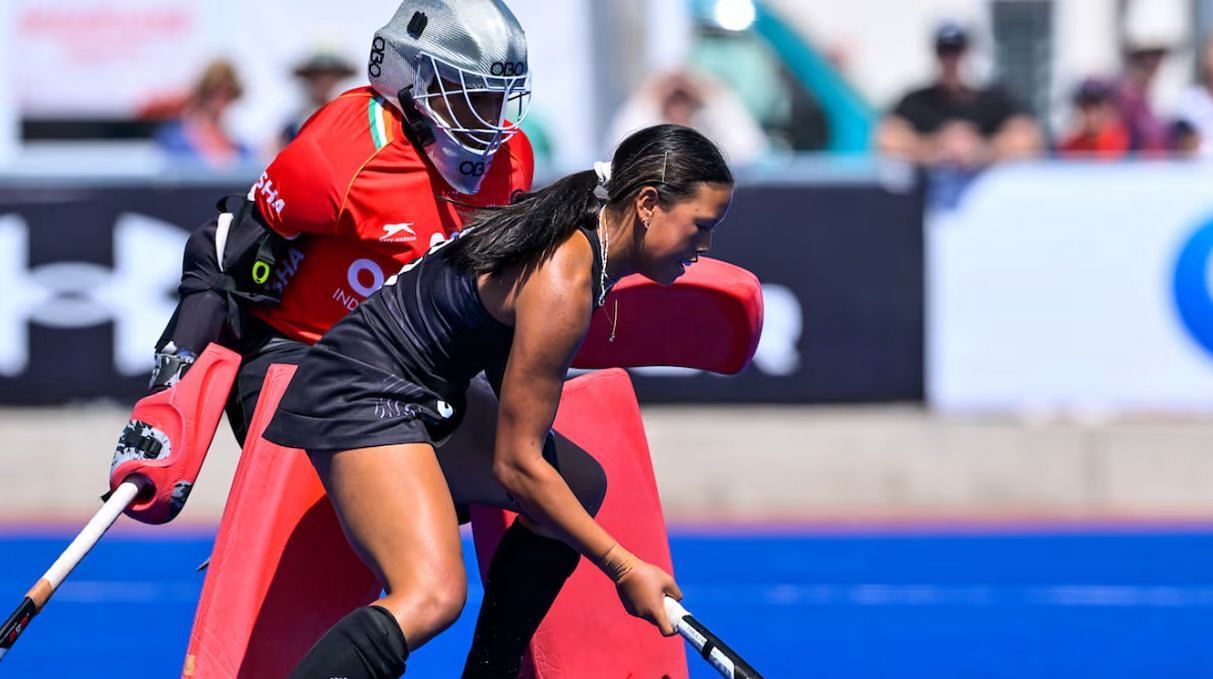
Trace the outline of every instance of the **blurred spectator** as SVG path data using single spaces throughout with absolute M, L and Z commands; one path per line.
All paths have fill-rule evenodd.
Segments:
M 1203 158 L 1213 158 L 1213 32 L 1206 38 L 1201 55 L 1200 70 L 1200 82 L 1184 91 L 1177 103 L 1177 121 L 1175 141 L 1176 147 L 1181 153 L 1186 149 Z
M 1124 125 L 1128 133 L 1131 152 L 1162 153 L 1168 149 L 1168 132 L 1166 123 L 1155 113 L 1149 99 L 1150 91 L 1162 61 L 1168 53 L 1169 46 L 1146 36 L 1138 37 L 1129 36 L 1126 40 L 1125 70 L 1116 87 L 1116 102 Z
M 631 132 L 654 124 L 673 123 L 695 128 L 717 144 L 731 163 L 744 164 L 762 155 L 767 150 L 767 140 L 762 130 L 739 100 L 724 86 L 705 74 L 684 70 L 658 75 L 643 85 L 621 108 L 612 122 L 608 136 L 612 146 Z
M 301 84 L 305 97 L 305 103 L 296 113 L 292 115 L 281 131 L 279 143 L 284 146 L 294 139 L 303 123 L 318 109 L 333 98 L 339 85 L 357 72 L 354 66 L 337 54 L 329 51 L 318 51 L 294 68 L 293 74 Z
M 1026 110 L 999 86 L 977 86 L 967 82 L 963 70 L 970 43 L 969 34 L 955 22 L 946 22 L 937 28 L 934 35 L 934 46 L 939 72 L 935 83 L 905 94 L 877 129 L 876 144 L 879 151 L 926 166 L 942 166 L 972 171 L 1001 160 L 1034 155 L 1040 152 L 1042 142 L 1039 127 Z
M 1113 86 L 1106 81 L 1094 78 L 1088 78 L 1081 82 L 1075 91 L 1073 99 L 1075 110 L 1074 128 L 1058 143 L 1058 154 L 1065 156 L 1085 156 L 1109 159 L 1124 157 L 1129 151 L 1129 137 L 1116 106 Z
M 709 73 L 732 92 L 763 131 L 769 145 L 777 149 L 797 151 L 822 150 L 828 142 L 828 126 L 820 104 L 790 70 L 787 63 L 772 51 L 768 43 L 752 30 L 729 30 L 718 27 L 713 12 L 708 15 L 700 15 L 691 52 L 688 58 L 689 64 L 699 72 Z
M 211 168 L 228 167 L 251 158 L 249 148 L 231 137 L 223 125 L 224 112 L 242 95 L 242 87 L 233 66 L 225 60 L 217 60 L 208 65 L 194 87 L 179 117 L 161 126 L 155 136 L 158 146 L 165 152 L 176 159 L 197 161 Z

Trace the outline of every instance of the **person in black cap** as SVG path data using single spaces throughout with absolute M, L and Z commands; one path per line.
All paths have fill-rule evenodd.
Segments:
M 342 82 L 356 73 L 354 66 L 336 53 L 322 50 L 316 52 L 293 69 L 293 74 L 302 84 L 305 96 L 305 103 L 289 120 L 281 130 L 279 142 L 280 146 L 284 146 L 296 137 L 302 124 L 317 110 L 332 99 Z
M 937 26 L 934 35 L 934 48 L 938 65 L 938 76 L 934 83 L 906 94 L 880 124 L 876 137 L 876 146 L 880 152 L 926 166 L 956 168 L 970 173 L 1000 160 L 1036 155 L 1041 149 L 1041 135 L 1038 125 L 1020 104 L 999 86 L 975 86 L 965 81 L 963 62 L 970 46 L 970 35 L 960 24 L 950 21 Z

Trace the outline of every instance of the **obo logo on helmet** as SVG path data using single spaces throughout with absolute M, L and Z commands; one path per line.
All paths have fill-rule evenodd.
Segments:
M 481 177 L 486 170 L 486 164 L 482 162 L 463 161 L 460 165 L 460 173 L 466 175 L 477 177 Z
M 382 66 L 384 58 L 384 52 L 386 45 L 385 41 L 379 36 L 375 36 L 373 40 L 368 66 L 368 72 L 371 77 L 376 78 L 382 76 Z
M 527 72 L 527 64 L 524 62 L 496 62 L 491 65 L 490 71 L 491 75 L 498 76 L 513 77 L 525 75 Z

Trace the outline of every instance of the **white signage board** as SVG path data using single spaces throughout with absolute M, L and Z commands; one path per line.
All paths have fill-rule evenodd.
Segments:
M 1113 164 L 1063 163 L 1057 162 L 998 168 L 977 179 L 955 211 L 928 218 L 927 389 L 930 406 L 941 411 L 1213 412 L 1213 268 L 1213 165 L 1156 162 Z

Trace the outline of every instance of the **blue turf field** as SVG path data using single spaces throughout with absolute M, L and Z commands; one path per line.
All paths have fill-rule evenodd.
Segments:
M 1213 531 L 1103 532 L 1082 533 L 942 534 L 833 534 L 823 533 L 698 535 L 678 532 L 672 539 L 678 579 L 690 608 L 769 677 L 1213 677 Z M 0 677 L 176 678 L 202 577 L 193 568 L 207 556 L 211 538 L 159 528 L 138 527 L 107 537 L 81 565 L 0 666 Z M 0 535 L 0 616 L 5 614 L 66 545 L 70 535 Z M 464 619 L 410 659 L 408 677 L 456 677 L 481 593 L 473 583 Z M 719 676 L 692 655 L 692 678 Z

